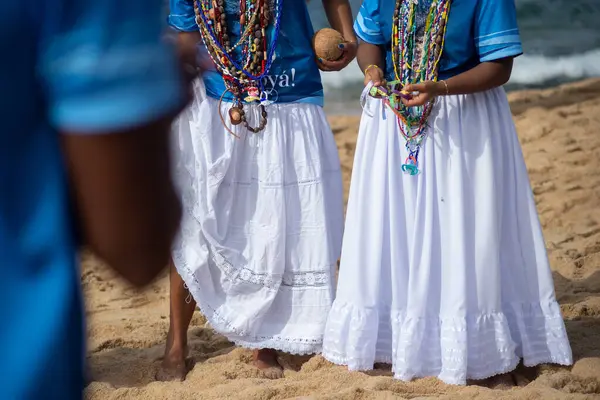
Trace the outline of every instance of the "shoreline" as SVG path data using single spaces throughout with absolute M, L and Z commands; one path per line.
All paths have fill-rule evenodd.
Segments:
M 596 92 L 600 83 L 600 77 L 597 77 L 560 83 L 553 85 L 528 88 L 513 87 L 514 85 L 509 84 L 504 86 L 510 103 L 530 103 L 538 99 L 542 99 L 545 97 L 544 93 L 563 92 L 570 94 L 580 93 L 587 99 Z M 353 90 L 349 99 L 346 95 L 350 95 L 340 88 L 330 88 L 325 90 L 325 110 L 328 116 L 333 117 L 337 117 L 360 116 L 361 112 L 359 103 L 360 91 L 361 86 L 359 84 L 355 90 Z M 556 99 L 553 101 L 545 99 L 547 104 L 551 106 L 564 105 L 564 100 Z M 519 99 L 524 97 L 529 99 L 520 102 Z M 334 91 L 339 93 L 332 94 Z

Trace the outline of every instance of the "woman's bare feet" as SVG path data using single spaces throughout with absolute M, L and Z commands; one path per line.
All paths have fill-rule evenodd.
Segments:
M 266 379 L 278 379 L 283 377 L 283 369 L 277 360 L 278 356 L 276 351 L 271 349 L 261 349 L 259 350 L 255 350 L 253 356 L 254 356 L 254 360 L 253 364 L 260 370 L 261 370 Z
M 492 389 L 499 390 L 507 390 L 517 385 L 511 373 L 506 373 L 498 375 L 482 380 L 473 381 L 472 384 L 485 387 Z
M 194 365 L 194 361 L 190 358 L 178 359 L 170 359 L 164 358 L 159 369 L 157 372 L 155 377 L 157 381 L 184 381 L 188 373 L 192 369 Z
M 165 352 L 161 365 L 155 376 L 156 380 L 161 381 L 184 381 L 188 373 L 194 367 L 194 360 L 187 358 L 188 354 L 187 345 L 175 344 L 169 334 L 167 341 Z
M 171 263 L 170 270 L 170 314 L 169 318 L 170 322 L 165 349 L 165 353 L 159 370 L 156 374 L 155 378 L 160 381 L 184 380 L 188 372 L 193 368 L 194 362 L 188 358 L 187 331 L 195 309 L 196 304 L 194 300 L 187 301 L 188 296 L 190 295 L 182 279 L 178 273 L 173 263 Z

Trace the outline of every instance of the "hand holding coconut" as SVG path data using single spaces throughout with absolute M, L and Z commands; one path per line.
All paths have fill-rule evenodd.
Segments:
M 357 47 L 357 42 L 346 41 L 342 35 L 336 30 L 329 28 L 325 28 L 318 31 L 313 38 L 313 48 L 315 52 L 317 64 L 322 71 L 338 71 L 344 68 L 356 57 Z

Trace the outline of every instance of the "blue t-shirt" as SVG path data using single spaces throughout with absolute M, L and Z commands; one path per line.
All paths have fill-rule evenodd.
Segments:
M 517 22 L 516 11 L 514 0 L 452 0 L 446 32 L 445 44 L 440 64 L 439 79 L 446 79 L 466 71 L 481 63 L 509 57 L 514 57 L 522 54 L 522 49 Z M 386 79 L 390 80 L 394 79 L 394 73 L 391 52 L 391 39 L 395 1 L 385 0 L 364 0 L 354 25 L 354 29 L 361 40 L 371 44 L 382 45 L 386 51 Z M 421 0 L 419 6 L 428 10 L 431 0 L 425 1 Z
M 76 262 L 76 244 L 69 201 L 65 167 L 61 153 L 58 129 L 95 134 L 141 124 L 172 111 L 183 99 L 179 74 L 171 51 L 159 41 L 164 26 L 161 22 L 161 0 L 48 0 L 40 2 L 4 0 L 0 3 L 0 53 L 5 55 L 0 67 L 0 250 L 0 399 L 81 399 L 84 382 L 85 336 L 79 272 Z
M 304 0 L 283 1 L 280 29 L 275 52 L 276 58 L 271 67 L 269 73 L 263 80 L 264 87 L 269 99 L 280 103 L 301 102 L 323 105 L 323 90 L 319 70 L 316 64 L 311 42 L 314 33 L 306 5 Z M 197 31 L 198 27 L 195 20 L 195 15 L 192 0 L 170 0 L 171 13 L 168 19 L 169 24 L 177 30 L 187 32 Z M 239 0 L 225 0 L 231 43 L 238 41 L 240 29 L 239 18 Z M 221 74 L 211 70 L 203 75 L 207 95 L 214 98 L 220 98 L 226 89 Z M 269 39 L 267 43 L 271 43 L 274 30 L 272 24 L 267 33 Z M 227 93 L 224 99 L 228 101 L 232 100 L 231 94 Z M 240 47 L 237 54 L 236 60 L 240 60 L 239 55 Z

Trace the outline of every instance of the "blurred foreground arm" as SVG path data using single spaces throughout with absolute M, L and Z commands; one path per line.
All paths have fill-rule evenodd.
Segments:
M 178 50 L 182 59 L 189 65 L 193 65 L 203 71 L 213 68 L 212 61 L 205 50 L 201 35 L 196 21 L 196 17 L 192 0 L 170 0 L 169 4 L 170 8 L 170 13 L 168 19 L 169 25 L 178 32 L 177 39 Z
M 169 152 L 169 133 L 171 121 L 185 104 L 187 90 L 174 51 L 160 41 L 162 28 L 160 22 L 161 0 L 142 0 L 90 2 L 78 0 L 61 17 L 61 24 L 44 49 L 40 70 L 46 83 L 52 121 L 63 134 L 64 154 L 71 180 L 79 222 L 87 245 L 131 283 L 140 286 L 148 283 L 168 264 L 171 242 L 179 224 L 180 208 L 171 180 Z
M 178 226 L 180 215 L 180 206 L 170 179 L 170 166 L 168 134 L 171 118 L 164 118 L 154 122 L 118 132 L 102 135 L 82 135 L 76 132 L 65 132 L 63 141 L 81 225 L 86 243 L 97 254 L 131 283 L 138 286 L 147 284 L 168 264 L 171 242 Z

